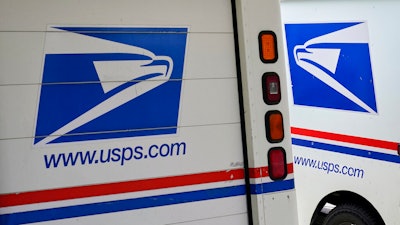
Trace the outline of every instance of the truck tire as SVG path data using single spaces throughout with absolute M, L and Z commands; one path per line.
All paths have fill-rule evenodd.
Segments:
M 323 225 L 377 225 L 377 224 L 373 216 L 365 209 L 364 208 L 357 205 L 345 203 L 337 206 L 328 214 L 323 223 Z

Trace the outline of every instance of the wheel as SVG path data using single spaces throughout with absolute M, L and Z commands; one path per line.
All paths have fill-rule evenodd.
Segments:
M 349 204 L 345 203 L 337 206 L 328 214 L 323 223 L 323 225 L 378 225 L 375 220 L 373 216 L 365 209 L 359 206 L 353 204 Z

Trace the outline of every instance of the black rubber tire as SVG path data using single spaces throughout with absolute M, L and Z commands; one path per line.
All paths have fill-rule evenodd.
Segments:
M 353 204 L 349 204 L 345 203 L 337 206 L 328 214 L 323 223 L 323 225 L 378 225 L 375 220 L 373 215 L 370 213 L 365 209 L 359 206 Z

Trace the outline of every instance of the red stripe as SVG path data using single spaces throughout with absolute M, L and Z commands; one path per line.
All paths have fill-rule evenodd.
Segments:
M 249 168 L 249 177 L 254 179 L 255 178 L 268 177 L 269 175 L 268 168 L 267 166 L 265 167 L 253 168 Z M 291 164 L 287 164 L 287 173 L 289 174 L 293 173 L 293 163 L 289 163 Z
M 397 151 L 398 149 L 398 143 L 381 140 L 367 138 L 347 135 L 342 134 L 332 133 L 320 131 L 301 128 L 293 127 L 291 127 L 291 133 L 294 134 L 302 135 L 306 136 L 319 138 L 331 140 L 344 142 L 362 145 L 374 147 L 377 147 Z
M 21 193 L 5 194 L 0 195 L 0 207 L 4 207 L 47 202 L 73 199 L 108 195 L 133 192 L 140 191 L 191 185 L 224 181 L 244 179 L 244 169 L 234 169 L 236 170 L 220 171 L 197 174 L 176 176 L 169 177 L 130 181 L 114 183 L 85 186 L 64 188 L 49 190 L 45 190 Z
M 293 163 L 291 163 L 287 165 L 287 173 L 290 174 L 294 172 L 293 165 Z
M 268 167 L 260 167 L 258 168 L 249 168 L 249 177 L 252 178 L 256 178 L 267 177 L 269 176 L 268 171 Z

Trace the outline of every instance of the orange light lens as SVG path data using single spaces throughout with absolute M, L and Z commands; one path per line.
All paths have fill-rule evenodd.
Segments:
M 283 140 L 284 136 L 283 119 L 282 114 L 278 111 L 271 111 L 267 112 L 265 120 L 266 120 L 266 124 L 267 140 L 272 143 L 275 143 L 280 142 Z
M 271 63 L 276 62 L 278 57 L 277 52 L 277 44 L 276 36 L 273 32 L 269 31 L 262 31 L 259 36 L 260 54 L 261 60 L 266 63 Z

